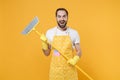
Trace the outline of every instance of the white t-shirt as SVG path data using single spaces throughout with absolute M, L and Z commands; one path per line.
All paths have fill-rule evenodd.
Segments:
M 46 32 L 46 36 L 49 42 L 52 42 L 55 35 L 59 35 L 57 36 L 64 35 L 68 35 L 68 33 L 71 39 L 73 48 L 74 48 L 74 44 L 79 43 L 80 43 L 80 37 L 77 31 L 73 29 L 68 27 L 67 30 L 63 31 L 60 30 L 56 27 L 58 26 L 55 27 L 50 29 Z

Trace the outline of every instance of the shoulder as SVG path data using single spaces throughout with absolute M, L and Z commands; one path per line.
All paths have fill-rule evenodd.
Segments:
M 56 27 L 55 27 L 48 29 L 46 33 L 47 34 L 49 35 L 54 33 L 56 29 Z
M 78 34 L 78 31 L 72 28 L 69 28 L 70 33 L 73 34 Z
M 77 30 L 71 28 L 69 29 L 70 33 L 71 39 L 73 43 L 80 43 L 80 36 Z

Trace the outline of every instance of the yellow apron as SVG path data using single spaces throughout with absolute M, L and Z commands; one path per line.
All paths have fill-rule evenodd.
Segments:
M 50 67 L 49 78 L 49 80 L 78 80 L 78 78 L 77 71 L 75 67 L 67 63 L 67 60 L 61 55 L 60 54 L 57 50 L 53 49 L 52 50 L 53 54 L 52 55 Z M 68 35 L 58 36 L 57 36 L 55 32 L 55 35 L 53 39 L 52 45 L 54 45 L 56 49 L 60 50 L 66 57 L 71 58 L 73 57 L 73 51 L 72 44 L 69 34 Z

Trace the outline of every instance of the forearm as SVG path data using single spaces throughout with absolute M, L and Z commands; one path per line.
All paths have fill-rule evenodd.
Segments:
M 49 56 L 51 51 L 51 47 L 48 43 L 48 47 L 45 51 L 45 49 L 42 49 L 44 54 L 47 56 Z
M 77 56 L 81 57 L 82 54 L 81 49 L 79 50 L 77 50 L 76 53 Z
M 76 55 L 80 57 L 81 57 L 82 52 L 81 49 L 80 44 L 78 42 L 75 46 L 76 51 Z

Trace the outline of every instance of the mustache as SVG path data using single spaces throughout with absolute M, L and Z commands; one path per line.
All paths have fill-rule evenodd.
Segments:
M 67 22 L 65 20 L 61 20 L 58 22 L 62 23 Z

